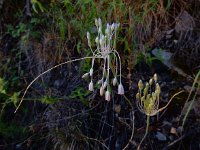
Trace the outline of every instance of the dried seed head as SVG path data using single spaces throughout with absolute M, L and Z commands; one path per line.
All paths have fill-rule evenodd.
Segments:
M 104 90 L 103 86 L 101 86 L 100 91 L 100 96 L 103 96 L 104 92 Z
M 94 88 L 92 80 L 91 81 L 89 84 L 89 91 L 94 91 Z
M 113 80 L 113 86 L 116 86 L 117 82 L 117 78 L 116 76 Z
M 143 89 L 143 85 L 142 80 L 139 80 L 138 84 L 139 90 L 142 90 Z
M 120 83 L 118 86 L 118 94 L 123 95 L 124 93 L 124 88 L 122 84 Z
M 154 81 L 157 82 L 157 74 L 155 73 L 153 77 Z
M 89 76 L 89 73 L 86 73 L 82 75 L 82 77 L 83 79 Z
M 94 75 L 93 74 L 93 68 L 91 68 L 89 74 L 90 72 L 90 76 Z
M 111 99 L 110 92 L 107 90 L 105 93 L 105 100 L 110 101 Z

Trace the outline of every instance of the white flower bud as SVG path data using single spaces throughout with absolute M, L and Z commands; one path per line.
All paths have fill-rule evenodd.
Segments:
M 90 72 L 90 76 L 94 75 L 93 74 L 93 68 L 91 68 L 89 74 Z
M 104 42 L 104 36 L 102 36 L 99 41 L 101 46 L 103 46 Z
M 124 88 L 122 84 L 120 83 L 118 86 L 118 94 L 123 95 L 124 93 Z
M 109 28 L 110 26 L 108 22 L 106 25 L 106 28 Z
M 92 80 L 89 84 L 89 91 L 93 91 L 94 89 L 94 88 Z
M 97 28 L 98 26 L 98 19 L 95 18 L 95 24 Z
M 90 34 L 91 33 L 87 32 L 87 39 L 90 40 Z
M 99 27 L 102 28 L 102 22 L 100 18 L 98 20 Z
M 99 42 L 99 38 L 97 36 L 95 40 L 96 44 L 100 43 Z
M 117 78 L 116 76 L 113 80 L 113 86 L 116 86 L 117 82 Z
M 111 99 L 110 92 L 107 90 L 105 93 L 105 100 L 110 101 Z
M 86 73 L 82 75 L 82 77 L 83 79 L 87 77 L 88 77 L 89 73 Z
M 88 31 L 87 33 L 88 45 L 90 47 L 91 47 L 90 34 Z
M 109 35 L 109 30 L 110 29 L 106 28 L 105 33 L 107 35 Z
M 102 34 L 102 28 L 100 27 L 99 26 L 98 33 Z
M 103 85 L 103 89 L 105 89 L 107 86 L 107 81 L 105 81 Z
M 115 27 L 115 23 L 114 22 L 111 26 L 111 30 L 113 31 Z
M 104 90 L 103 86 L 101 86 L 100 91 L 100 96 L 103 96 L 104 92 Z

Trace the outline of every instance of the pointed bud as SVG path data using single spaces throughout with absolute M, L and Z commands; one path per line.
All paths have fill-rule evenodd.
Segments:
M 154 81 L 157 82 L 157 74 L 155 73 L 153 77 Z
M 83 75 L 82 76 L 83 79 L 89 76 L 89 73 L 86 73 Z
M 90 40 L 90 34 L 91 33 L 87 32 L 87 39 Z
M 89 84 L 89 91 L 93 91 L 94 89 L 94 88 L 92 80 Z
M 152 85 L 153 81 L 153 79 L 150 79 L 149 81 L 150 87 Z
M 145 101 L 145 96 L 142 96 L 141 101 Z
M 154 102 L 156 99 L 156 92 L 152 92 L 152 98 Z
M 98 24 L 101 29 L 102 27 L 102 22 L 100 18 L 98 20 Z
M 98 26 L 98 19 L 95 18 L 95 24 L 97 28 Z
M 116 76 L 113 80 L 113 86 L 116 86 L 117 82 L 117 78 Z
M 110 101 L 111 99 L 110 92 L 107 90 L 105 93 L 105 100 Z
M 91 47 L 90 34 L 88 31 L 87 33 L 88 45 L 90 47 Z
M 90 72 L 90 76 L 94 75 L 93 74 L 93 68 L 91 68 L 89 74 Z
M 113 31 L 115 27 L 115 26 L 114 22 L 111 26 L 111 30 Z
M 104 42 L 104 40 L 102 36 L 99 41 L 101 46 L 103 46 Z
M 103 86 L 101 86 L 100 91 L 100 96 L 103 96 L 104 92 L 104 90 Z
M 156 86 L 156 90 L 158 95 L 160 94 L 161 90 L 159 84 L 157 82 Z
M 118 94 L 123 95 L 124 93 L 124 88 L 122 84 L 120 83 L 118 86 Z
M 138 84 L 139 90 L 142 90 L 143 89 L 143 85 L 142 80 L 139 80 Z
M 98 33 L 102 34 L 102 28 L 100 27 L 99 26 Z
M 100 43 L 99 42 L 99 38 L 97 36 L 95 40 L 96 44 Z
M 139 100 L 140 98 L 140 94 L 138 92 L 136 95 L 136 100 Z

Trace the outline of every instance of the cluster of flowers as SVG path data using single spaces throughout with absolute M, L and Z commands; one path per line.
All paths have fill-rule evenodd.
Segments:
M 116 41 L 117 29 L 119 28 L 120 24 L 117 23 L 107 24 L 106 27 L 104 34 L 102 31 L 102 23 L 101 19 L 95 19 L 95 23 L 98 33 L 98 34 L 95 40 L 96 48 L 96 50 L 93 50 L 91 44 L 91 37 L 89 32 L 87 32 L 88 45 L 93 55 L 91 68 L 90 68 L 89 72 L 85 73 L 82 77 L 83 78 L 90 76 L 91 80 L 89 84 L 89 90 L 92 91 L 94 90 L 93 77 L 94 67 L 94 63 L 96 58 L 100 58 L 103 59 L 103 67 L 102 78 L 97 83 L 101 85 L 100 90 L 100 95 L 103 96 L 105 92 L 105 100 L 110 101 L 111 97 L 110 86 L 110 73 L 111 75 L 110 68 L 112 60 L 113 58 L 115 65 L 115 67 L 114 78 L 112 82 L 113 86 L 116 86 L 118 83 L 118 94 L 123 95 L 124 93 L 124 88 L 121 81 L 121 59 L 119 54 L 116 50 Z M 118 77 L 118 69 L 119 71 L 119 83 L 117 79 Z
M 161 91 L 160 88 L 159 84 L 157 82 L 157 74 L 154 74 L 153 78 L 150 79 L 149 82 L 148 81 L 144 87 L 144 85 L 141 80 L 138 83 L 138 87 L 139 89 L 137 95 L 136 93 L 137 105 L 138 109 L 142 112 L 149 116 L 153 116 L 157 114 L 159 110 L 159 96 Z M 153 92 L 153 88 L 155 89 Z

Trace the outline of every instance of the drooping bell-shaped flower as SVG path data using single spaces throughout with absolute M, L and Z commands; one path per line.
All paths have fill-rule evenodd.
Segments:
M 124 88 L 121 82 L 118 86 L 118 94 L 123 95 L 124 95 Z
M 105 93 L 105 100 L 110 101 L 111 99 L 110 92 L 107 90 Z
M 89 84 L 89 91 L 94 91 L 93 81 L 91 79 L 91 82 Z
M 113 80 L 113 86 L 116 86 L 117 82 L 117 78 L 116 76 Z

